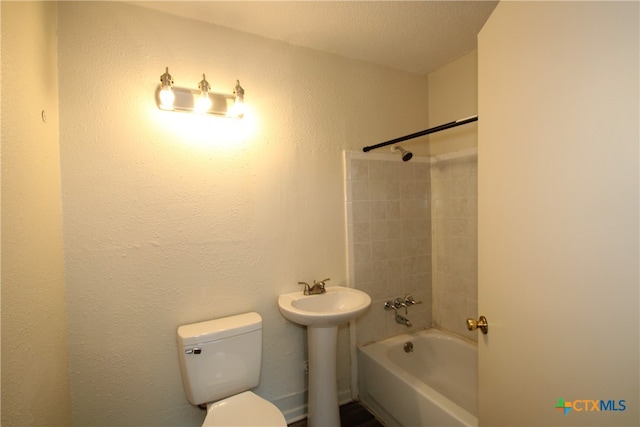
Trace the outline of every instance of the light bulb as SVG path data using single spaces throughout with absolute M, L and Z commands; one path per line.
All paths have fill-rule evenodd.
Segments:
M 211 100 L 209 96 L 210 85 L 206 80 L 205 74 L 203 74 L 203 78 L 200 82 L 198 86 L 201 92 L 200 96 L 196 102 L 195 108 L 195 112 L 200 113 L 206 113 L 210 109 L 212 104 Z
M 232 106 L 228 109 L 227 116 L 235 118 L 242 118 L 244 115 L 246 111 L 246 107 L 243 101 L 241 100 L 236 100 Z
M 212 102 L 210 98 L 208 93 L 202 92 L 200 96 L 198 98 L 196 102 L 195 108 L 195 112 L 200 113 L 206 113 L 211 108 Z
M 161 108 L 168 109 L 173 109 L 173 105 L 175 100 L 175 95 L 172 90 L 171 87 L 164 87 L 160 92 L 159 96 L 160 98 Z
M 245 91 L 240 85 L 239 81 L 237 80 L 236 88 L 235 86 L 234 91 L 234 103 L 232 107 L 227 111 L 227 116 L 231 117 L 242 118 L 246 111 L 246 107 L 244 103 L 244 95 Z

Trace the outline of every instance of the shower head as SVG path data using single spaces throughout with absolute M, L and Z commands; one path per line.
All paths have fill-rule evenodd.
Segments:
M 398 151 L 400 152 L 402 156 L 402 160 L 405 161 L 405 162 L 410 160 L 413 156 L 414 155 L 410 152 L 398 146 L 392 146 L 391 149 L 391 151 Z

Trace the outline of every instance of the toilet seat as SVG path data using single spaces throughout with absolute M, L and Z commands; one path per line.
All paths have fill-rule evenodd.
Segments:
M 230 427 L 235 426 L 239 427 L 243 426 L 260 427 L 286 427 L 287 424 L 283 414 L 275 405 L 250 391 L 246 391 L 237 395 L 209 404 L 204 422 L 202 427 Z

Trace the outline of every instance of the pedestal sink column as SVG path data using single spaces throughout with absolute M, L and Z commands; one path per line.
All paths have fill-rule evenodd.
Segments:
M 339 405 L 338 401 L 336 364 L 337 360 L 337 338 L 338 326 L 321 327 L 307 326 L 308 342 L 309 374 L 308 407 L 307 427 L 340 427 Z

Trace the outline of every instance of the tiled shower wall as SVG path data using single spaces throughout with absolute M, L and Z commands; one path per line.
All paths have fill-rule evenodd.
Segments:
M 357 320 L 357 345 L 379 340 L 401 333 L 436 326 L 475 340 L 478 334 L 466 331 L 466 317 L 477 317 L 477 150 L 436 156 L 430 159 L 414 157 L 410 162 L 402 162 L 399 157 L 384 154 L 345 152 L 347 222 L 350 278 L 351 285 L 368 293 L 372 299 L 372 307 Z M 384 302 L 409 293 L 423 303 L 410 307 L 407 314 L 400 312 L 412 322 L 411 328 L 395 323 L 392 311 L 383 310 Z
M 372 307 L 357 320 L 357 345 L 386 338 L 401 333 L 431 326 L 431 221 L 429 164 L 427 160 L 414 158 L 411 162 L 402 162 L 399 156 L 345 152 L 346 194 L 350 279 L 351 285 L 368 293 L 372 299 Z M 404 296 L 410 294 L 423 303 L 409 307 L 407 315 L 402 309 L 401 314 L 409 319 L 413 325 L 409 328 L 395 322 L 393 311 L 387 311 L 383 308 L 385 301 Z
M 466 328 L 466 317 L 477 318 L 477 199 L 477 150 L 468 151 L 433 157 L 431 165 L 432 238 L 433 285 L 432 289 L 433 325 L 476 341 L 478 337 L 478 332 L 469 332 Z

